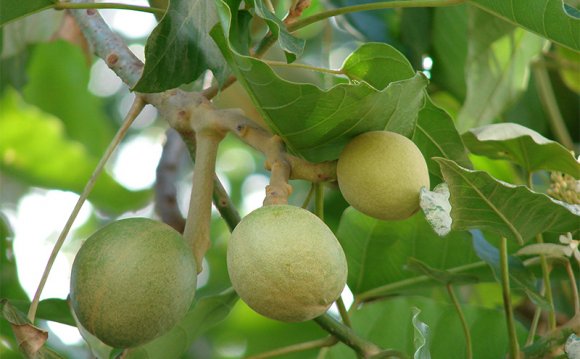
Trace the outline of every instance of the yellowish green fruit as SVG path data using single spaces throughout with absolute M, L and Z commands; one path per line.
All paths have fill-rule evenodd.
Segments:
M 346 283 L 347 265 L 344 253 L 335 236 L 325 223 L 308 211 L 298 207 L 286 205 L 272 205 L 259 208 L 243 218 L 233 232 L 228 245 L 227 259 L 229 275 L 234 288 L 242 299 L 255 311 L 270 318 L 288 322 L 296 322 L 309 320 L 323 314 L 340 295 Z
M 356 137 L 347 144 L 340 155 L 337 166 L 337 176 L 339 187 L 344 197 L 351 206 L 368 215 L 383 220 L 401 220 L 409 217 L 419 210 L 419 196 L 421 187 L 429 188 L 430 183 L 427 165 L 422 153 L 412 141 L 399 134 L 386 131 L 370 131 Z
M 180 234 L 168 225 L 147 218 L 130 218 L 111 223 L 89 237 L 78 252 L 72 267 L 70 297 L 74 311 L 80 323 L 91 333 L 108 345 L 119 348 L 135 347 L 145 343 L 163 334 L 173 327 L 187 312 L 194 298 L 197 272 L 195 259 Z

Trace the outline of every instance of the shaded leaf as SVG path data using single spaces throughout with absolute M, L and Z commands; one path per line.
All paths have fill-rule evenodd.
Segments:
M 195 339 L 200 335 L 226 318 L 234 305 L 239 298 L 232 288 L 217 295 L 205 297 L 200 299 L 194 303 L 184 318 L 172 329 L 167 333 L 149 343 L 137 348 L 129 349 L 125 358 L 176 358 L 185 353 Z
M 541 51 L 545 43 L 544 39 L 521 29 L 517 28 L 501 19 L 475 8 L 469 8 L 468 13 L 469 17 L 468 28 L 469 37 L 468 44 L 468 53 L 465 69 L 467 90 L 465 102 L 458 116 L 457 122 L 459 130 L 463 132 L 472 127 L 490 123 L 520 96 L 527 87 L 529 76 L 529 64 Z
M 528 174 L 539 170 L 558 171 L 566 173 L 576 178 L 580 178 L 580 164 L 568 150 L 557 142 L 549 140 L 538 133 L 521 125 L 513 123 L 502 123 L 489 125 L 469 130 L 462 136 L 466 145 L 471 152 L 491 158 L 508 160 L 521 166 Z
M 531 1 L 509 0 L 468 0 L 473 4 L 493 14 L 553 41 L 580 52 L 580 43 L 578 35 L 580 32 L 580 20 L 577 16 L 575 17 L 565 10 L 564 0 L 539 0 Z
M 527 240 L 542 232 L 557 232 L 562 233 L 577 230 L 580 212 L 580 206 L 567 205 L 562 202 L 554 200 L 546 195 L 534 192 L 524 186 L 515 186 L 496 180 L 485 172 L 466 169 L 449 160 L 437 158 L 444 177 L 449 186 L 452 209 L 453 229 L 460 230 L 472 229 L 476 228 L 489 230 L 493 232 L 522 244 Z
M 435 234 L 423 216 L 418 214 L 405 221 L 380 221 L 365 215 L 350 207 L 343 213 L 337 233 L 337 237 L 345 252 L 349 269 L 347 283 L 352 292 L 356 295 L 368 292 L 377 288 L 388 286 L 385 290 L 381 291 L 381 295 L 391 294 L 401 292 L 410 288 L 432 284 L 429 280 L 419 283 L 406 285 L 405 280 L 418 276 L 416 274 L 404 269 L 409 257 L 413 257 L 437 269 L 448 269 L 472 263 L 479 261 L 471 247 L 469 234 L 464 232 L 453 232 L 445 238 L 441 238 Z
M 256 14 L 260 17 L 265 20 L 270 30 L 274 36 L 274 38 L 278 40 L 281 47 L 284 51 L 288 63 L 295 61 L 296 57 L 301 55 L 304 49 L 305 43 L 304 39 L 299 39 L 290 34 L 287 29 L 285 24 L 274 14 L 268 10 L 263 0 L 253 0 L 255 6 Z
M 429 277 L 445 285 L 450 284 L 464 284 L 477 282 L 478 280 L 477 276 L 461 273 L 453 273 L 448 271 L 436 269 L 428 265 L 423 262 L 411 257 L 409 258 L 407 263 L 406 268 L 419 274 L 427 275 Z
M 229 37 L 217 26 L 211 33 L 238 78 L 261 112 L 270 129 L 281 136 L 290 151 L 314 162 L 336 159 L 344 145 L 353 137 L 360 133 L 372 130 L 387 130 L 401 133 L 408 136 L 412 134 L 418 111 L 423 107 L 424 99 L 423 90 L 427 84 L 426 78 L 421 74 L 417 74 L 405 80 L 392 83 L 383 90 L 379 90 L 364 82 L 342 83 L 325 91 L 311 84 L 302 84 L 285 81 L 278 76 L 263 62 L 257 59 L 241 55 L 231 48 Z M 219 10 L 222 14 L 223 21 L 222 25 L 229 36 L 236 37 L 236 29 L 230 29 L 231 12 L 225 3 L 219 1 Z M 384 62 L 382 54 L 378 52 L 369 61 L 368 66 L 376 66 L 375 61 Z M 355 51 L 345 62 L 345 66 L 359 58 L 359 51 Z M 385 44 L 381 49 L 385 49 L 392 50 Z
M 441 183 L 435 187 L 433 191 L 429 191 L 423 187 L 420 192 L 420 206 L 427 220 L 434 230 L 439 236 L 445 236 L 451 231 L 452 221 L 450 213 L 451 209 L 451 205 L 449 202 L 449 190 L 446 183 Z
M 56 118 L 40 111 L 36 108 L 23 102 L 16 92 L 12 90 L 6 92 L 4 98 L 0 100 L 0 167 L 5 173 L 15 177 L 31 185 L 73 191 L 80 194 L 98 162 L 98 158 L 90 155 L 81 143 L 69 140 L 65 135 L 61 122 Z M 108 174 L 101 174 L 89 198 L 97 206 L 111 213 L 121 213 L 128 210 L 140 208 L 148 202 L 150 195 L 150 191 L 129 191 L 117 183 Z
M 47 9 L 52 7 L 55 1 L 53 0 L 29 0 L 25 1 L 17 0 L 4 0 L 0 2 L 0 26 L 1 26 L 12 20 L 20 18 L 42 10 Z
M 568 66 L 561 66 L 560 70 L 560 74 L 562 79 L 566 86 L 577 94 L 580 94 L 580 53 L 569 49 L 564 47 L 557 47 L 556 52 L 558 56 L 559 61 Z
M 209 31 L 218 21 L 214 1 L 196 0 L 171 0 L 166 14 L 148 38 L 145 51 L 146 60 L 142 77 L 134 87 L 135 92 L 161 92 L 194 81 L 207 69 L 211 70 L 221 84 L 227 77 L 227 67 L 222 55 L 209 35 Z
M 42 110 L 59 118 L 65 126 L 66 135 L 71 139 L 81 142 L 92 155 L 99 156 L 103 153 L 114 134 L 113 122 L 106 115 L 102 101 L 88 90 L 90 69 L 87 65 L 83 52 L 79 47 L 64 41 L 58 41 L 36 46 L 31 57 L 27 72 L 30 79 L 23 91 L 26 102 L 36 106 Z
M 454 306 L 450 304 L 440 302 L 430 298 L 406 296 L 366 304 L 360 309 L 352 312 L 351 317 L 353 329 L 364 338 L 384 348 L 389 348 L 406 353 L 410 356 L 414 353 L 414 328 L 412 324 L 413 308 L 419 308 L 421 312 L 420 318 L 430 329 L 430 355 L 434 359 L 465 358 L 465 351 L 464 334 Z M 473 338 L 473 358 L 482 359 L 491 359 L 504 358 L 508 350 L 508 338 L 505 327 L 505 320 L 503 312 L 498 309 L 489 309 L 470 304 L 462 304 L 462 309 L 464 313 Z M 343 344 L 339 344 L 331 349 L 329 358 L 335 359 L 352 358 L 352 350 Z M 522 324 L 517 321 L 516 326 L 518 337 L 521 343 L 525 342 L 526 330 Z
M 415 350 L 413 358 L 416 359 L 429 359 L 431 358 L 429 350 L 430 345 L 429 341 L 430 335 L 430 329 L 428 325 L 423 322 L 419 319 L 419 315 L 422 311 L 418 308 L 414 307 L 412 309 L 412 321 L 414 329 L 414 344 Z
M 432 186 L 443 181 L 439 166 L 433 159 L 433 157 L 443 157 L 454 161 L 470 169 L 471 163 L 467 156 L 467 152 L 460 136 L 451 117 L 447 112 L 433 104 L 431 99 L 427 98 L 425 106 L 420 112 L 415 131 L 412 139 L 426 158 L 430 176 L 430 181 Z
M 523 290 L 530 299 L 537 305 L 545 309 L 549 308 L 549 303 L 537 292 L 536 285 L 536 279 L 533 273 L 525 267 L 518 257 L 508 256 L 510 287 L 517 289 Z M 490 244 L 479 230 L 472 230 L 473 238 L 473 246 L 478 256 L 490 266 L 498 283 L 501 283 L 501 274 L 500 255 L 499 250 Z

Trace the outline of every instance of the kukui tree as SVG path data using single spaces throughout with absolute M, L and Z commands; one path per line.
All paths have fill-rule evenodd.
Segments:
M 142 3 L 98 2 L 78 0 L 1 0 L 0 5 L 0 231 L 1 289 L 0 356 L 4 358 L 334 358 L 580 358 L 580 306 L 578 293 L 580 210 L 580 164 L 576 153 L 580 139 L 580 2 L 571 0 L 399 0 L 385 1 L 317 0 L 150 0 Z M 24 245 L 47 261 L 35 292 L 26 294 L 21 275 L 33 266 L 12 244 L 34 242 L 22 235 L 15 209 L 28 194 L 58 190 L 79 194 L 46 254 L 31 244 Z M 164 140 L 160 158 L 143 155 L 122 169 L 139 177 L 141 162 L 157 167 L 154 185 L 138 191 L 120 183 L 111 164 L 129 139 L 163 138 Z M 113 30 L 101 16 L 105 8 L 121 17 L 138 11 L 153 14 L 158 24 L 144 39 L 130 39 Z M 99 80 L 94 63 L 106 64 L 125 86 L 105 96 L 89 91 L 89 81 Z M 53 321 L 77 328 L 85 341 L 67 347 L 48 326 Z M 46 298 L 42 290 L 50 280 L 71 283 L 67 298 Z M 72 264 L 65 278 L 50 273 L 58 256 L 68 256 Z M 121 97 L 133 99 L 120 120 L 117 110 Z M 156 108 L 155 119 L 135 123 L 147 108 Z M 74 224 L 82 208 L 90 208 L 82 226 Z M 134 54 L 135 42 L 144 45 L 144 61 Z

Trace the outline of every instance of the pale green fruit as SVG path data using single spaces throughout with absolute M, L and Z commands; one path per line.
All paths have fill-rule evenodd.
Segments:
M 72 268 L 70 297 L 75 314 L 84 328 L 108 345 L 120 348 L 134 347 L 145 343 L 163 334 L 173 327 L 187 312 L 194 298 L 197 274 L 196 263 L 190 250 L 179 233 L 167 225 L 150 219 L 142 218 L 130 218 L 111 223 L 96 232 L 87 239 L 77 254 Z
M 234 288 L 242 299 L 255 311 L 270 318 L 288 322 L 296 322 L 309 320 L 323 314 L 340 295 L 346 283 L 347 265 L 344 253 L 335 236 L 325 223 L 308 211 L 298 207 L 286 205 L 272 205 L 257 209 L 245 217 L 234 230 L 228 245 L 227 258 L 229 275 Z
M 429 175 L 426 162 L 421 152 L 413 142 L 400 134 L 384 131 L 370 131 L 356 137 L 347 144 L 340 155 L 337 166 L 337 176 L 339 187 L 344 197 L 349 204 L 358 210 L 370 216 L 384 220 L 401 220 L 409 217 L 419 210 L 419 198 L 421 186 L 429 189 Z

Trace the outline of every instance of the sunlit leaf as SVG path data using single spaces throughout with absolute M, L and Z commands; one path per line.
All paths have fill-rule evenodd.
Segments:
M 470 8 L 468 12 L 469 17 L 468 26 L 468 54 L 465 67 L 467 90 L 466 98 L 457 120 L 459 131 L 463 132 L 472 127 L 489 124 L 521 95 L 527 86 L 529 78 L 529 64 L 541 51 L 545 44 L 545 39 L 521 29 L 517 28 L 501 19 L 475 8 Z
M 260 17 L 265 20 L 270 30 L 276 39 L 278 39 L 280 45 L 284 51 L 288 62 L 293 62 L 296 58 L 296 57 L 301 55 L 304 48 L 305 42 L 304 40 L 296 38 L 288 32 L 284 23 L 274 14 L 268 10 L 263 0 L 252 0 L 255 6 L 256 14 Z
M 224 20 L 223 26 L 227 35 L 218 26 L 212 31 L 212 35 L 236 74 L 238 79 L 250 94 L 272 131 L 281 136 L 290 151 L 314 162 L 336 159 L 342 148 L 350 139 L 359 133 L 378 129 L 398 132 L 408 136 L 412 134 L 418 111 L 424 106 L 423 90 L 427 84 L 426 78 L 420 74 L 412 75 L 405 80 L 393 82 L 381 91 L 364 82 L 343 83 L 325 91 L 311 84 L 302 84 L 286 81 L 278 76 L 263 62 L 257 59 L 241 55 L 231 48 L 228 35 L 236 36 L 235 28 L 230 32 L 231 11 L 224 2 L 219 2 L 218 6 Z M 378 66 L 385 58 L 373 44 L 376 54 L 369 59 L 368 66 Z M 348 67 L 349 61 L 358 61 L 360 52 L 356 51 L 344 63 Z M 383 44 L 383 51 L 396 51 Z M 359 51 L 366 51 L 364 44 Z M 355 72 L 348 70 L 349 75 Z
M 0 2 L 0 26 L 1 26 L 10 21 L 18 18 L 23 17 L 42 10 L 47 9 L 52 7 L 54 3 L 54 0 L 29 0 L 25 1 L 15 0 L 4 0 Z
M 571 9 L 566 6 L 564 0 L 536 0 L 532 1 L 522 0 L 469 0 L 469 2 L 493 14 L 538 34 L 553 41 L 580 52 L 580 42 L 578 36 L 580 32 L 580 20 L 577 15 L 573 16 Z
M 409 257 L 413 257 L 437 269 L 448 269 L 480 261 L 472 250 L 469 233 L 453 232 L 443 239 L 434 233 L 422 214 L 418 214 L 405 221 L 380 221 L 365 215 L 349 207 L 344 213 L 337 232 L 337 236 L 346 254 L 349 269 L 347 282 L 351 290 L 355 295 L 384 286 L 388 286 L 380 295 L 392 294 L 413 288 L 413 284 L 405 287 L 404 280 L 418 276 L 418 274 L 405 269 Z M 433 285 L 428 279 L 425 283 L 417 283 L 416 286 Z
M 570 174 L 576 178 L 580 178 L 580 164 L 568 150 L 557 142 L 549 140 L 533 130 L 515 123 L 503 123 L 489 125 L 469 130 L 463 136 L 464 142 L 471 152 L 495 159 L 505 159 L 520 165 L 528 174 L 540 170 L 558 171 Z
M 211 70 L 219 81 L 223 82 L 227 75 L 227 67 L 222 55 L 209 35 L 209 30 L 219 21 L 214 1 L 196 0 L 171 0 L 166 14 L 148 38 L 145 52 L 146 60 L 142 77 L 134 87 L 134 91 L 145 92 L 159 92 L 177 87 L 194 81 L 207 69 Z
M 557 232 L 562 233 L 577 230 L 580 217 L 580 206 L 567 205 L 562 202 L 556 201 L 546 195 L 534 192 L 524 186 L 515 186 L 496 180 L 485 172 L 466 169 L 449 160 L 438 158 L 444 178 L 449 186 L 452 209 L 453 228 L 457 230 L 476 229 L 486 229 L 522 244 L 527 240 L 542 232 Z
M 80 194 L 98 163 L 98 158 L 90 155 L 82 144 L 67 138 L 61 123 L 58 119 L 37 109 L 23 102 L 14 90 L 5 92 L 5 97 L 0 100 L 0 167 L 6 174 L 16 177 L 20 180 L 31 185 L 73 191 Z M 96 206 L 112 213 L 121 213 L 125 211 L 142 207 L 149 201 L 150 191 L 129 191 L 117 183 L 108 174 L 102 174 L 89 198 Z
M 465 358 L 465 347 L 464 334 L 454 306 L 448 303 L 438 301 L 430 298 L 406 296 L 365 304 L 358 310 L 353 312 L 351 316 L 352 325 L 356 333 L 368 340 L 384 348 L 389 348 L 401 351 L 411 357 L 415 353 L 414 338 L 415 329 L 412 323 L 413 308 L 421 309 L 420 320 L 430 327 L 429 350 L 432 358 Z M 491 359 L 504 358 L 508 350 L 508 337 L 506 333 L 504 314 L 501 309 L 489 309 L 470 304 L 462 304 L 462 308 L 473 339 L 473 358 L 482 359 Z M 344 345 L 340 344 L 330 350 L 330 358 L 334 359 L 353 358 L 352 350 Z M 526 336 L 526 329 L 518 322 L 516 328 L 519 339 L 522 343 Z

